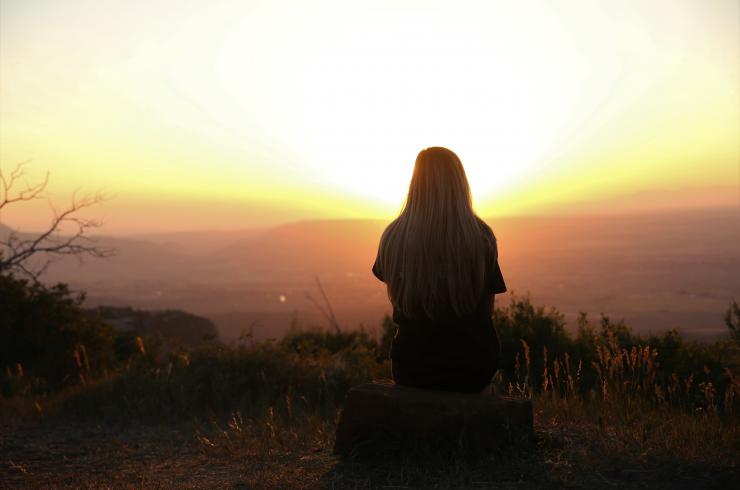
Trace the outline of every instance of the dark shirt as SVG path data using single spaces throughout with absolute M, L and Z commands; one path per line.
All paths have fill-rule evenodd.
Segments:
M 473 391 L 479 389 L 476 379 L 481 376 L 485 379 L 484 386 L 498 367 L 500 343 L 492 322 L 491 295 L 501 293 L 507 290 L 497 257 L 491 256 L 486 260 L 485 285 L 477 306 L 471 314 L 457 317 L 452 314 L 433 320 L 424 315 L 414 315 L 413 319 L 394 307 L 393 320 L 399 327 L 392 342 L 390 354 L 393 363 L 405 366 L 405 372 L 418 372 L 418 379 L 405 384 L 425 385 L 442 389 L 456 389 L 470 382 L 472 387 L 459 389 L 463 391 Z M 376 260 L 372 270 L 377 278 L 384 282 L 383 275 Z

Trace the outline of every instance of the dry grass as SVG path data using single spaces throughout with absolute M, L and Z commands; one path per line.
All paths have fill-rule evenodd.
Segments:
M 554 356 L 546 347 L 538 352 L 522 339 L 509 378 L 502 372 L 494 379 L 497 392 L 533 399 L 536 440 L 471 458 L 435 447 L 423 455 L 340 460 L 330 453 L 343 396 L 350 386 L 377 377 L 387 377 L 388 366 L 365 339 L 349 341 L 338 334 L 295 336 L 290 345 L 272 344 L 194 352 L 157 366 L 144 362 L 145 348 L 120 371 L 101 379 L 91 379 L 84 349 L 76 352 L 82 382 L 74 388 L 40 397 L 20 397 L 0 402 L 3 436 L 0 440 L 0 486 L 67 487 L 97 487 L 369 488 L 730 488 L 740 485 L 736 454 L 740 454 L 740 428 L 737 415 L 740 386 L 735 357 L 728 357 L 727 365 L 688 372 L 666 374 L 659 349 L 645 343 L 622 348 L 614 335 L 595 345 L 589 362 L 566 353 Z

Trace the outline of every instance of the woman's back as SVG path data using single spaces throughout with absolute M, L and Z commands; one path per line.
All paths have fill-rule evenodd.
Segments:
M 496 240 L 490 228 L 473 213 L 467 181 L 461 164 L 454 153 L 442 148 L 430 148 L 421 152 L 417 160 L 405 209 L 383 234 L 373 269 L 375 276 L 388 284 L 389 297 L 394 307 L 393 318 L 398 327 L 390 352 L 394 378 L 398 384 L 455 391 L 478 391 L 489 383 L 498 365 L 499 341 L 491 320 L 491 295 L 507 291 L 498 262 Z M 446 195 L 446 200 L 437 199 L 440 194 Z

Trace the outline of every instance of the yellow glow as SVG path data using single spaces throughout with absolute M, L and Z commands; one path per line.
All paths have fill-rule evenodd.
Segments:
M 17 1 L 2 2 L 0 33 L 0 165 L 5 168 L 32 157 L 34 168 L 51 170 L 54 195 L 63 196 L 75 187 L 102 188 L 119 197 L 110 204 L 110 227 L 135 228 L 142 203 L 164 201 L 173 204 L 143 227 L 241 227 L 273 220 L 310 217 L 386 217 L 395 213 L 403 200 L 416 153 L 426 146 L 448 146 L 463 159 L 479 209 L 486 214 L 540 212 L 593 199 L 616 198 L 653 189 L 718 188 L 724 203 L 736 202 L 739 127 L 738 2 L 614 2 L 522 0 L 515 2 L 473 1 L 328 1 L 212 2 L 197 7 L 170 0 L 140 5 L 100 0 L 66 4 Z M 199 209 L 191 223 L 177 209 Z

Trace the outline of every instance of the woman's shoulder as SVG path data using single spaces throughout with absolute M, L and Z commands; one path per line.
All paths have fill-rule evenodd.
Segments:
M 479 226 L 483 232 L 493 235 L 493 232 L 491 228 L 483 219 L 478 216 L 475 216 L 476 220 Z
M 476 217 L 479 226 L 484 237 L 489 243 L 495 247 L 496 243 L 496 237 L 491 227 L 484 221 L 480 217 Z
M 381 239 L 387 236 L 394 231 L 398 224 L 400 218 L 396 218 L 387 225 L 386 226 L 383 230 L 382 234 L 381 235 Z

